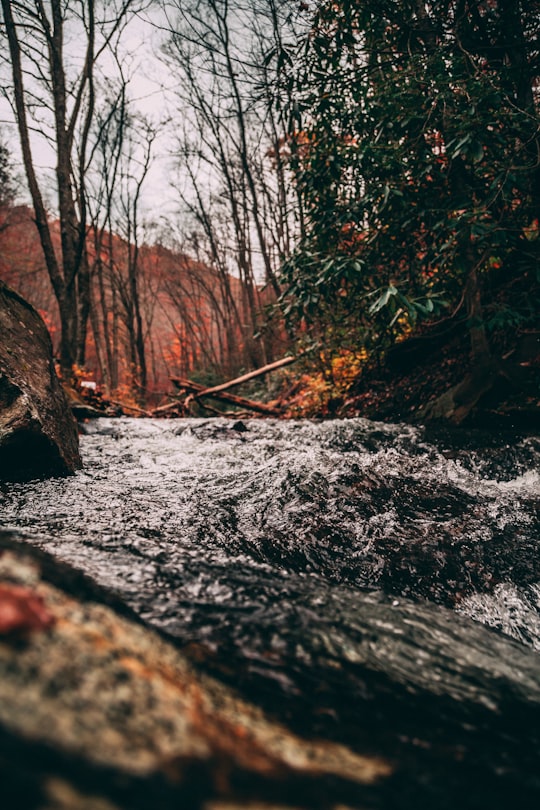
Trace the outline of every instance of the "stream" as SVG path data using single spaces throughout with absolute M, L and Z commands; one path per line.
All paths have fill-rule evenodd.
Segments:
M 361 751 L 381 752 L 398 764 L 392 783 L 364 794 L 358 807 L 402 808 L 503 807 L 518 799 L 521 807 L 540 807 L 540 438 L 533 436 L 443 430 L 351 420 L 313 421 L 103 418 L 83 424 L 81 441 L 84 469 L 71 478 L 0 485 L 0 527 L 18 530 L 22 536 L 85 572 L 121 597 L 140 617 L 170 637 L 201 667 L 222 679 L 298 733 L 337 740 Z

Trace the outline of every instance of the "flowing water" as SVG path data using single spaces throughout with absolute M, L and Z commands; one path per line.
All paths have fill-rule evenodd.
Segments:
M 169 635 L 194 658 L 301 733 L 322 735 L 395 757 L 400 775 L 391 795 L 362 798 L 366 806 L 395 807 L 451 806 L 502 807 L 518 796 L 522 806 L 540 806 L 540 441 L 537 437 L 442 431 L 356 420 L 319 422 L 269 421 L 102 419 L 84 425 L 81 443 L 85 469 L 70 478 L 0 486 L 1 524 L 21 530 L 32 541 L 86 572 L 122 597 L 141 617 Z

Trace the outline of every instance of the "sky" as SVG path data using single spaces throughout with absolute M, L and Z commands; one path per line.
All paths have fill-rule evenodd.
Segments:
M 144 184 L 139 210 L 141 218 L 155 227 L 146 229 L 142 236 L 145 241 L 172 244 L 188 239 L 199 226 L 188 210 L 199 193 L 212 217 L 218 208 L 215 225 L 223 242 L 227 242 L 232 228 L 225 220 L 224 205 L 219 209 L 221 197 L 214 178 L 221 168 L 212 162 L 216 152 L 210 138 L 205 142 L 204 124 L 198 123 L 192 134 L 190 124 L 195 114 L 186 106 L 181 109 L 180 91 L 182 84 L 181 70 L 177 73 L 160 58 L 160 51 L 174 22 L 169 22 L 158 4 L 151 4 L 145 14 L 131 18 L 122 35 L 120 46 L 117 50 L 125 74 L 129 75 L 128 95 L 136 109 L 150 119 L 156 128 L 157 134 L 153 146 L 153 160 Z M 207 60 L 205 48 L 195 56 L 198 86 L 206 87 L 206 80 L 212 83 L 212 99 L 225 114 L 220 117 L 219 138 L 230 138 L 235 145 L 234 109 L 228 126 L 229 99 L 234 97 L 228 83 L 221 98 L 219 60 Z M 242 66 L 239 75 L 252 86 L 252 79 L 243 57 L 249 55 L 251 44 L 249 37 L 257 37 L 254 26 L 246 25 L 246 7 L 230 3 L 228 20 L 233 49 L 240 48 L 238 61 Z M 42 134 L 34 132 L 31 139 L 35 162 L 49 192 L 43 195 L 53 217 L 55 212 L 55 152 Z M 11 109 L 5 98 L 0 98 L 0 119 L 4 136 L 8 139 L 23 176 L 17 129 Z M 81 68 L 84 57 L 85 34 L 78 33 L 76 22 L 66 32 L 66 61 Z M 196 173 L 198 187 L 196 191 L 186 167 L 173 157 L 176 139 L 182 140 L 193 161 L 190 166 Z M 103 53 L 100 64 L 102 74 L 101 85 L 116 74 L 118 67 L 112 54 Z M 253 118 L 256 127 L 249 131 L 254 149 L 259 149 L 268 132 L 262 120 Z M 220 25 L 211 17 L 206 30 L 204 17 L 200 25 L 194 24 L 202 41 L 207 44 L 207 30 L 212 42 L 212 28 Z M 0 53 L 0 80 L 9 78 L 9 66 Z M 254 233 L 251 248 L 254 255 L 258 252 L 258 238 Z M 233 145 L 231 151 L 232 159 L 239 157 Z M 180 9 L 183 0 L 174 0 Z M 263 15 L 257 24 L 270 18 Z M 30 201 L 27 191 L 22 201 Z M 183 84 L 188 93 L 191 85 Z
M 174 193 L 170 180 L 173 174 L 171 151 L 173 147 L 173 139 L 169 126 L 164 123 L 169 116 L 173 103 L 174 79 L 159 58 L 159 48 L 166 34 L 151 22 L 160 22 L 155 9 L 143 17 L 135 17 L 129 23 L 123 34 L 121 42 L 121 54 L 130 78 L 128 94 L 135 108 L 149 118 L 159 129 L 153 150 L 154 156 L 150 170 L 145 182 L 142 208 L 143 216 L 155 219 L 173 212 L 175 206 Z M 0 122 L 2 138 L 12 153 L 15 166 L 22 180 L 21 201 L 29 201 L 23 169 L 17 129 L 13 112 L 4 92 L 0 97 Z M 41 133 L 34 131 L 32 135 L 32 148 L 35 165 L 42 178 L 46 179 L 49 174 L 52 188 L 55 155 L 51 146 Z M 103 76 L 112 76 L 115 72 L 114 59 L 104 53 L 99 63 Z M 8 65 L 4 63 L 0 68 L 2 87 L 6 90 L 9 80 Z M 77 41 L 66 43 L 67 59 L 76 56 Z M 54 192 L 44 195 L 53 208 Z

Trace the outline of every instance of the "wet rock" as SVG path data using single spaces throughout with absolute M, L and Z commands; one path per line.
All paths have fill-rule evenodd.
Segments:
M 26 480 L 46 475 L 66 475 L 81 466 L 76 425 L 54 370 L 50 337 L 42 320 L 36 311 L 16 293 L 0 281 L 0 480 Z
M 22 639 L 0 635 L 0 769 L 3 807 L 84 810 L 187 808 L 252 807 L 256 806 L 330 808 L 341 802 L 357 801 L 392 774 L 391 765 L 381 757 L 359 754 L 340 744 L 303 741 L 211 679 L 196 673 L 183 657 L 154 632 L 103 603 L 100 591 L 77 574 L 69 575 L 67 567 L 4 536 L 0 556 L 0 580 L 5 591 L 31 600 L 55 619 Z

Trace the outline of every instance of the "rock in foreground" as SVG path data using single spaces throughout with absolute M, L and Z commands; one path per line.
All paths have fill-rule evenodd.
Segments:
M 391 776 L 391 764 L 375 756 L 363 756 L 337 744 L 306 742 L 266 719 L 260 711 L 237 698 L 229 689 L 196 672 L 176 650 L 143 624 L 100 601 L 88 580 L 59 563 L 19 543 L 6 541 L 5 534 L 0 553 L 0 766 L 3 806 L 49 810 L 168 808 L 283 808 L 292 807 L 329 808 L 366 798 L 375 787 Z
M 23 480 L 46 475 L 63 475 L 71 473 L 81 465 L 78 447 L 77 427 L 54 369 L 50 337 L 40 315 L 16 293 L 0 281 L 0 480 Z

